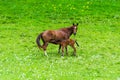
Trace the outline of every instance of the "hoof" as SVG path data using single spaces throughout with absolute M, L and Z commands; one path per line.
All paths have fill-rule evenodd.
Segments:
M 64 56 L 61 56 L 61 58 L 64 58 Z
M 72 55 L 73 56 L 77 56 L 74 52 Z
M 63 53 L 61 56 L 62 57 L 64 57 Z
M 57 53 L 60 54 L 60 52 Z
M 44 54 L 44 56 L 48 57 L 48 55 Z

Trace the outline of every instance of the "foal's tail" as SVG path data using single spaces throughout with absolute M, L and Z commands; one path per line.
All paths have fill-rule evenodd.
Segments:
M 39 34 L 36 40 L 37 45 L 39 48 L 43 47 L 40 45 L 40 39 L 42 34 L 43 33 Z
M 79 48 L 79 45 L 77 41 L 75 39 L 75 42 Z

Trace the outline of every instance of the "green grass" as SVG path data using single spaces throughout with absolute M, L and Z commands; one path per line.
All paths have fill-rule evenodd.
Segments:
M 120 0 L 105 0 L 107 1 L 101 0 L 100 1 L 94 0 L 75 0 L 77 1 L 71 0 L 60 0 L 54 1 L 26 0 L 27 1 L 21 0 L 19 1 L 15 0 L 9 1 L 11 0 L 2 0 L 0 3 L 0 80 L 72 80 L 70 79 L 77 80 L 120 80 L 120 4 Z M 45 30 L 53 29 L 57 29 L 68 26 L 71 26 L 73 22 L 79 22 L 78 31 L 76 37 L 72 36 L 70 37 L 77 40 L 80 46 L 81 47 L 77 47 L 77 57 L 71 56 L 72 50 L 69 46 L 69 56 L 64 55 L 64 58 L 61 58 L 61 55 L 57 53 L 58 49 L 58 45 L 49 44 L 47 51 L 49 57 L 45 57 L 43 51 L 38 49 L 35 40 L 39 33 Z

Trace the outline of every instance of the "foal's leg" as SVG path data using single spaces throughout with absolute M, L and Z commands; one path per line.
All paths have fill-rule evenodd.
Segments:
M 64 56 L 64 46 L 62 44 L 62 56 Z
M 66 49 L 66 53 L 68 56 L 68 53 L 67 46 L 65 47 Z
M 72 45 L 69 45 L 74 49 L 74 53 L 73 53 L 76 57 L 76 49 L 73 43 Z
M 61 45 L 61 43 L 59 46 L 58 53 L 60 53 Z

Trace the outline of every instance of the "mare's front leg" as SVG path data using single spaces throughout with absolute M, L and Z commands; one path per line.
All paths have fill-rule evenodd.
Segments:
M 59 45 L 58 53 L 60 53 L 61 45 Z

